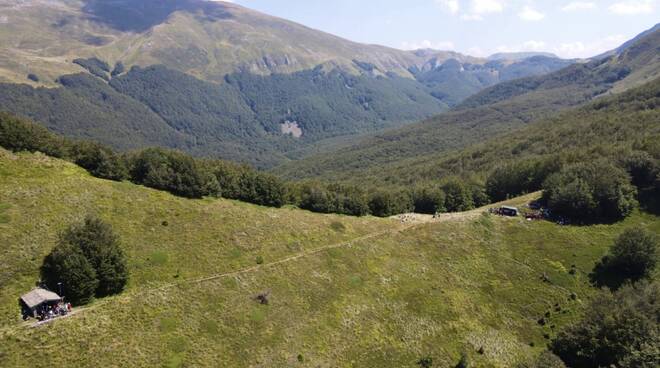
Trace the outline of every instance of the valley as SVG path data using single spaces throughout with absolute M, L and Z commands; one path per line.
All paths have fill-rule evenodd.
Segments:
M 603 2 L 487 1 L 349 2 L 158 0 L 0 0 L 0 265 L 0 367 L 254 367 L 657 368 L 660 364 L 660 28 L 655 2 L 614 0 Z
M 232 4 L 197 0 L 175 2 L 156 6 L 158 2 L 142 0 L 144 8 L 158 9 L 157 15 L 141 19 L 141 10 L 133 9 L 130 2 L 112 1 L 65 2 L 6 1 L 0 7 L 9 17 L 0 36 L 0 54 L 8 58 L 0 61 L 0 101 L 3 109 L 32 119 L 61 134 L 76 138 L 94 139 L 124 151 L 154 145 L 184 150 L 197 156 L 209 156 L 247 163 L 260 168 L 271 168 L 282 163 L 302 158 L 300 154 L 327 141 L 340 142 L 368 133 L 405 125 L 439 114 L 460 103 L 469 96 L 499 82 L 558 70 L 574 62 L 545 54 L 513 58 L 503 54 L 492 60 L 433 50 L 403 51 L 355 43 Z M 282 133 L 279 125 L 294 118 L 303 132 L 298 140 Z M 69 28 L 86 35 L 83 40 L 69 38 Z M 118 14 L 135 11 L 134 17 L 114 17 Z M 149 88 L 159 88 L 157 93 L 144 94 Z M 34 26 L 34 22 L 46 25 L 44 29 Z

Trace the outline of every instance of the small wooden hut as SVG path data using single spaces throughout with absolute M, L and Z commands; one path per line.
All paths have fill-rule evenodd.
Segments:
M 22 310 L 23 318 L 32 317 L 36 318 L 46 312 L 49 307 L 57 306 L 64 299 L 57 294 L 42 288 L 36 288 L 20 297 L 19 303 Z

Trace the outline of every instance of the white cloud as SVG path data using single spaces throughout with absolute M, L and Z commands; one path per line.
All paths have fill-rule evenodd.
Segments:
M 437 41 L 423 40 L 421 41 L 407 42 L 403 42 L 402 47 L 405 50 L 434 49 L 435 50 L 454 50 L 455 46 L 453 42 L 449 41 Z
M 457 14 L 458 13 L 460 9 L 460 5 L 458 0 L 435 0 L 436 2 L 448 10 L 449 12 L 453 14 Z
M 471 21 L 482 21 L 484 17 L 478 14 L 465 14 L 461 15 L 461 17 L 462 20 Z
M 460 16 L 461 20 L 472 21 L 479 21 L 483 20 L 485 14 L 496 13 L 500 13 L 504 11 L 505 5 L 505 0 L 471 0 L 468 9 L 469 10 Z
M 494 49 L 496 52 L 501 53 L 527 52 L 532 51 L 537 52 L 546 50 L 546 43 L 542 41 L 533 40 L 529 40 L 521 44 L 512 46 L 506 45 L 501 45 Z
M 471 56 L 481 57 L 485 57 L 489 55 L 488 53 L 481 48 L 476 46 L 474 47 L 468 48 L 466 51 L 467 54 Z
M 539 21 L 545 18 L 545 15 L 530 6 L 525 6 L 518 14 L 518 16 L 522 19 L 526 21 Z
M 471 5 L 471 13 L 474 14 L 500 13 L 504 10 L 504 2 L 501 0 L 472 0 Z
M 525 51 L 542 51 L 545 47 L 546 46 L 545 42 L 541 41 L 530 40 L 523 43 L 522 48 Z
M 619 46 L 628 39 L 622 35 L 611 35 L 597 41 L 587 43 L 580 41 L 562 43 L 554 47 L 552 51 L 561 56 L 567 58 L 585 58 L 592 57 L 613 49 Z
M 565 5 L 565 6 L 561 8 L 562 11 L 567 12 L 579 11 L 596 9 L 597 7 L 596 2 L 575 1 Z
M 608 9 L 613 13 L 623 15 L 628 15 L 649 14 L 654 11 L 655 4 L 655 0 L 629 0 L 625 1 L 620 1 L 613 4 Z

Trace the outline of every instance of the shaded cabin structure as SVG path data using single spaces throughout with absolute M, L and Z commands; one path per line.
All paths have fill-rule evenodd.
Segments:
M 517 217 L 519 214 L 519 209 L 515 207 L 506 206 L 502 206 L 499 211 L 501 215 L 506 216 L 513 217 Z
M 21 296 L 19 300 L 23 318 L 26 319 L 30 317 L 37 318 L 45 313 L 50 308 L 56 307 L 64 299 L 57 294 L 42 288 L 36 288 L 31 291 Z

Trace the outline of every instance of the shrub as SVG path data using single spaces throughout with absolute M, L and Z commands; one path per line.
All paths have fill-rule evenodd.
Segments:
M 657 174 L 659 170 L 657 161 L 649 154 L 643 151 L 634 151 L 621 158 L 621 166 L 627 171 L 631 178 L 634 185 L 640 189 L 644 189 L 653 185 Z
M 32 81 L 35 82 L 39 82 L 40 79 L 39 78 L 36 74 L 32 73 L 31 73 L 27 75 L 27 78 Z
M 451 179 L 441 187 L 446 196 L 445 203 L 445 207 L 448 212 L 457 212 L 466 211 L 474 208 L 474 204 L 471 191 L 466 185 L 457 179 Z
M 445 211 L 445 193 L 440 188 L 432 187 L 422 187 L 414 189 L 412 195 L 414 210 L 416 213 L 429 214 L 433 214 Z
M 50 156 L 61 158 L 65 156 L 67 152 L 64 140 L 55 136 L 42 126 L 23 120 L 4 113 L 0 113 L 0 146 L 11 151 L 18 152 L 22 151 L 35 152 L 39 151 Z
M 462 352 L 461 357 L 458 363 L 455 367 L 456 368 L 469 368 L 470 366 L 467 354 L 463 353 Z
M 575 367 L 591 368 L 617 366 L 622 368 L 645 367 L 656 367 L 660 357 L 657 343 L 660 339 L 660 281 L 651 283 L 642 282 L 634 286 L 626 286 L 615 293 L 605 292 L 594 299 L 586 309 L 587 312 L 581 321 L 561 332 L 550 344 L 550 349 L 562 359 L 568 366 Z
M 124 64 L 120 61 L 118 61 L 115 65 L 114 69 L 112 70 L 111 75 L 113 77 L 120 75 L 125 72 L 125 68 Z
M 484 187 L 480 185 L 472 185 L 470 188 L 473 206 L 477 208 L 485 206 L 491 202 L 489 197 L 486 192 Z
M 619 220 L 630 214 L 637 204 L 636 197 L 636 190 L 630 183 L 628 176 L 623 170 L 603 161 L 592 163 L 585 163 L 572 165 L 549 177 L 544 184 L 543 199 L 555 215 L 562 216 L 581 223 L 586 223 L 604 220 Z
M 64 296 L 74 305 L 83 305 L 89 303 L 95 294 L 99 284 L 96 273 L 91 264 L 79 248 L 74 245 L 61 240 L 60 242 L 45 258 L 40 270 L 42 281 L 52 290 L 59 290 L 59 283 L 62 283 Z
M 107 75 L 110 71 L 110 66 L 106 62 L 94 57 L 87 59 L 79 58 L 73 60 L 73 63 L 79 65 L 85 69 L 91 74 L 107 81 L 110 79 Z
M 547 177 L 551 174 L 558 171 L 561 165 L 560 160 L 553 158 L 542 160 L 528 160 L 506 164 L 495 169 L 489 176 L 486 182 L 486 192 L 492 202 L 502 201 L 515 196 L 539 190 Z
M 428 368 L 432 367 L 433 363 L 433 361 L 432 357 L 424 357 L 419 360 L 418 359 L 417 365 L 418 365 L 422 368 Z
M 82 224 L 74 224 L 61 235 L 61 242 L 72 245 L 81 251 L 95 271 L 98 282 L 98 286 L 95 291 L 96 296 L 102 297 L 119 293 L 124 289 L 128 279 L 128 271 L 125 258 L 122 250 L 119 245 L 119 239 L 112 229 L 110 225 L 95 217 L 87 217 Z
M 157 189 L 169 191 L 176 195 L 191 198 L 200 198 L 206 195 L 214 195 L 220 192 L 216 179 L 212 177 L 211 173 L 203 170 L 203 166 L 190 156 L 177 151 L 166 150 L 159 148 L 149 148 L 138 153 L 132 158 L 130 175 L 133 182 Z
M 73 146 L 71 154 L 75 163 L 85 169 L 91 174 L 96 177 L 111 180 L 120 181 L 128 178 L 128 171 L 125 163 L 121 157 L 116 154 L 109 148 L 100 144 L 92 142 L 79 142 Z
M 610 250 L 610 254 L 604 257 L 596 266 L 591 276 L 593 282 L 600 286 L 606 286 L 616 289 L 622 284 L 627 281 L 635 282 L 646 278 L 650 278 L 656 268 L 658 257 L 658 240 L 655 234 L 643 228 L 630 228 L 623 232 L 615 242 Z
M 410 195 L 406 192 L 377 191 L 370 195 L 369 204 L 369 208 L 372 215 L 380 217 L 386 217 L 411 211 L 413 206 L 412 199 Z
M 299 196 L 298 203 L 299 207 L 305 209 L 315 212 L 324 213 L 337 213 L 356 216 L 363 216 L 369 213 L 369 208 L 367 198 L 363 191 L 355 187 L 336 185 L 324 185 L 320 183 L 309 182 L 303 184 L 298 187 Z
M 329 192 L 321 184 L 315 183 L 308 183 L 303 186 L 301 190 L 299 207 L 313 212 L 324 213 L 332 212 L 333 202 Z
M 238 199 L 248 202 L 260 205 L 274 207 L 282 207 L 286 202 L 287 192 L 284 183 L 279 179 L 273 175 L 261 173 L 254 171 L 246 171 L 241 174 L 239 181 L 240 193 Z

